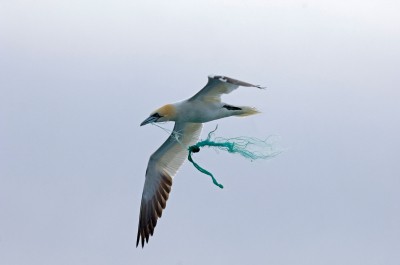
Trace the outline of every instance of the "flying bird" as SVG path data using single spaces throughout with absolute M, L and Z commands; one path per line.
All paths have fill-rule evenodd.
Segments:
M 262 88 L 261 86 L 255 85 L 224 76 L 209 76 L 207 85 L 191 98 L 180 102 L 165 105 L 151 113 L 149 117 L 142 122 L 140 126 L 152 123 L 171 121 L 175 122 L 173 130 L 170 136 L 150 157 L 147 168 L 141 203 L 137 237 L 136 248 L 140 242 L 143 248 L 148 241 L 151 234 L 152 237 L 158 219 L 162 216 L 163 209 L 165 209 L 173 181 L 174 176 L 187 157 L 188 153 L 188 147 L 194 144 L 198 141 L 202 128 L 202 123 L 231 116 L 246 116 L 260 113 L 255 108 L 246 106 L 236 106 L 221 102 L 221 95 L 229 93 L 236 89 L 240 86 Z

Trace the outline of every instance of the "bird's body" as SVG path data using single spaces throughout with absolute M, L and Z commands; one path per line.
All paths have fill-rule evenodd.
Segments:
M 211 101 L 195 100 L 186 100 L 177 103 L 171 104 L 174 107 L 177 114 L 174 120 L 176 122 L 182 122 L 203 123 L 227 117 L 232 116 L 242 116 L 254 114 L 257 112 L 254 108 L 244 107 L 236 107 L 220 102 Z
M 153 234 L 158 218 L 162 216 L 162 211 L 165 207 L 171 189 L 173 177 L 185 160 L 188 153 L 188 147 L 194 144 L 198 141 L 202 127 L 202 123 L 231 116 L 245 116 L 259 113 L 255 108 L 244 106 L 235 106 L 221 102 L 221 95 L 229 93 L 240 86 L 253 87 L 262 88 L 259 86 L 253 85 L 227 77 L 221 76 L 209 76 L 209 81 L 205 87 L 192 97 L 186 100 L 172 104 L 168 104 L 154 111 L 140 126 L 155 122 L 174 121 L 175 125 L 171 136 L 151 155 L 146 172 L 146 177 L 142 197 L 137 239 L 137 247 L 140 240 L 143 248 L 145 240 L 148 243 L 149 236 Z

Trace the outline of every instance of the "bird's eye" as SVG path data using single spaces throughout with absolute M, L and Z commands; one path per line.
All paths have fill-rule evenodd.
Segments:
M 159 118 L 162 117 L 159 113 L 154 113 L 151 117 Z

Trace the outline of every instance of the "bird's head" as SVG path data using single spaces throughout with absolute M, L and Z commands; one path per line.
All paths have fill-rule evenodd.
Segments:
M 140 126 L 155 122 L 162 122 L 171 121 L 175 120 L 176 114 L 176 107 L 171 104 L 167 104 L 151 113 L 149 117 L 140 124 Z

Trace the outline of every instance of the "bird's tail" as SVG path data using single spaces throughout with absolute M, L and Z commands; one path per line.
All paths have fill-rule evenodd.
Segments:
M 237 114 L 235 114 L 235 116 L 239 116 L 241 117 L 257 114 L 261 112 L 259 111 L 255 108 L 254 107 L 240 106 L 241 111 Z

